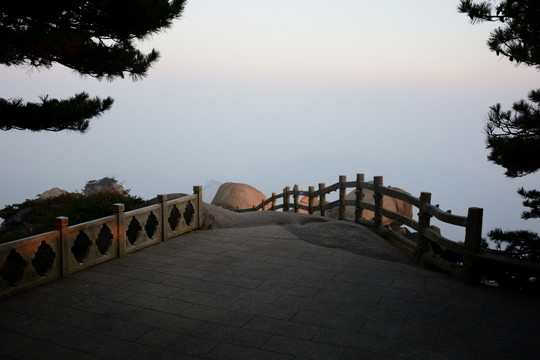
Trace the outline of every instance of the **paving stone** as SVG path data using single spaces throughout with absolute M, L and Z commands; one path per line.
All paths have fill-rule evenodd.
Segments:
M 348 282 L 344 282 L 333 279 L 330 280 L 326 279 L 322 279 L 310 277 L 302 277 L 298 283 L 309 287 L 320 289 L 325 289 L 334 291 L 347 292 L 354 292 L 357 287 L 357 284 Z
M 438 305 L 432 304 L 429 306 L 419 302 L 394 299 L 386 298 L 382 298 L 376 305 L 377 308 L 389 311 L 401 311 L 407 313 L 419 314 L 431 316 L 442 317 L 446 314 L 447 307 L 443 305 Z
M 292 360 L 294 356 L 287 355 L 265 350 L 257 349 L 231 344 L 222 343 L 207 355 L 209 359 L 222 360 L 250 360 L 254 359 L 261 360 Z
M 359 305 L 344 303 L 339 306 L 339 307 L 334 313 L 338 315 L 355 317 L 364 319 L 368 319 L 382 321 L 393 322 L 397 324 L 404 324 L 407 318 L 407 313 L 400 311 L 391 311 L 374 307 L 370 307 Z
M 513 342 L 508 339 L 501 339 L 498 341 L 493 341 L 493 338 L 477 337 L 465 337 L 455 333 L 441 332 L 438 339 L 438 344 L 447 347 L 489 354 L 496 356 L 518 359 L 520 358 L 520 347 L 518 343 Z
M 192 332 L 191 335 L 224 342 L 255 348 L 258 348 L 272 335 L 265 332 L 242 328 L 211 323 L 205 323 Z
M 37 340 L 29 337 L 28 334 L 18 334 L 11 331 L 0 330 L 0 355 L 11 358 L 15 358 L 20 355 L 21 351 L 29 347 L 38 341 Z
M 171 298 L 166 298 L 142 293 L 138 293 L 122 301 L 126 304 L 137 306 L 143 308 L 174 314 L 180 314 L 192 305 L 192 303 Z
M 116 286 L 112 286 L 100 284 L 99 283 L 83 281 L 71 278 L 66 278 L 61 281 L 50 283 L 51 287 L 70 291 L 89 296 L 97 297 L 114 301 L 120 301 L 133 295 L 133 291 L 123 289 Z
M 250 270 L 249 268 L 242 267 L 230 264 L 222 264 L 210 262 L 201 262 L 194 268 L 212 272 L 232 275 L 241 276 Z
M 182 289 L 169 298 L 176 299 L 184 302 L 188 302 L 205 306 L 225 309 L 237 301 L 237 299 L 230 297 L 218 294 L 205 292 L 196 290 Z
M 172 331 L 162 329 L 158 329 L 152 328 L 150 331 L 142 335 L 136 339 L 137 343 L 148 346 L 161 349 L 166 349 L 181 336 L 177 333 Z
M 338 292 L 330 290 L 322 289 L 314 298 L 318 300 L 329 301 L 339 301 L 343 303 L 348 303 L 357 305 L 361 305 L 370 307 L 379 306 L 381 299 L 380 295 L 372 294 L 367 294 L 344 292 Z
M 170 296 L 178 292 L 178 288 L 197 290 L 208 292 L 213 292 L 219 289 L 225 285 L 217 282 L 197 279 L 183 276 L 174 276 L 162 282 L 162 285 L 172 287 L 174 287 L 174 293 L 167 296 Z
M 231 264 L 239 260 L 237 257 L 226 256 L 221 254 L 206 254 L 198 252 L 192 251 L 186 251 L 179 255 L 183 258 L 202 261 L 217 263 L 224 264 Z
M 184 311 L 182 315 L 191 318 L 202 320 L 208 322 L 210 322 L 239 327 L 241 327 L 253 317 L 253 315 L 242 312 L 233 311 L 210 307 L 197 304 L 193 304 L 193 305 Z
M 452 348 L 408 341 L 396 341 L 391 351 L 391 355 L 399 358 L 416 359 L 429 359 L 452 360 L 458 359 L 469 360 L 476 360 L 476 355 L 474 352 Z
M 202 321 L 172 314 L 155 311 L 147 309 L 129 319 L 134 323 L 146 325 L 155 328 L 167 330 L 182 334 L 187 334 L 203 324 Z M 148 329 L 147 331 L 139 335 L 138 338 L 148 332 Z
M 252 279 L 259 279 L 259 285 L 264 281 L 271 281 L 279 283 L 292 284 L 296 284 L 303 276 L 293 274 L 289 274 L 270 270 L 250 269 L 242 276 Z
M 262 349 L 297 356 L 301 358 L 318 360 L 321 359 L 327 360 L 340 359 L 341 355 L 345 352 L 345 348 L 337 346 L 288 337 L 278 335 L 274 335 L 263 344 Z
M 237 276 L 219 273 L 212 273 L 204 278 L 204 279 L 208 281 L 219 282 L 226 284 L 254 289 L 261 285 L 263 282 L 262 280 L 251 278 L 247 273 L 242 276 Z
M 55 360 L 75 359 L 86 360 L 97 360 L 101 359 L 101 355 L 90 352 L 82 351 L 61 346 L 50 343 L 38 341 L 20 350 L 19 354 L 16 354 L 15 359 L 28 360 L 40 359 Z
M 253 269 L 264 270 L 279 271 L 285 268 L 285 266 L 284 265 L 274 264 L 266 262 L 256 261 L 249 259 L 239 259 L 235 258 L 235 260 L 230 264 L 232 265 L 246 268 Z
M 169 347 L 168 345 L 168 350 L 188 355 L 197 356 L 204 356 L 210 352 L 219 345 L 219 342 L 217 341 L 205 338 L 188 335 L 178 335 L 175 339 Z
M 145 304 L 138 306 L 129 305 L 125 303 L 92 297 L 87 298 L 80 302 L 70 305 L 71 307 L 88 312 L 98 314 L 107 317 L 122 319 L 127 319 L 144 310 L 143 307 Z
M 251 301 L 270 304 L 279 297 L 279 294 L 260 290 L 258 289 L 252 289 L 229 285 L 225 285 L 215 291 L 215 293 L 226 296 Z
M 99 335 L 77 346 L 77 350 L 79 350 L 105 358 L 120 359 L 149 360 L 153 359 L 162 351 L 158 349 L 133 342 L 124 341 L 117 338 Z M 63 359 L 79 359 L 79 357 L 72 357 L 68 356 Z
M 154 359 L 152 360 L 199 360 L 202 358 L 171 351 L 163 351 Z
M 417 299 L 419 292 L 410 290 L 403 289 L 399 289 L 388 287 L 384 287 L 367 284 L 358 284 L 351 292 L 362 294 L 367 294 L 369 295 L 374 294 L 378 294 L 383 298 L 410 301 L 414 301 Z
M 271 304 L 251 301 L 243 300 L 239 300 L 230 306 L 227 310 L 231 310 L 251 314 L 264 316 L 278 319 L 287 320 L 291 319 L 297 312 L 299 310 L 296 308 L 290 307 Z
M 410 326 L 427 328 L 429 329 L 443 331 L 457 333 L 466 336 L 479 336 L 480 334 L 481 325 L 477 323 L 464 321 L 457 321 L 452 319 L 416 314 L 409 314 L 407 317 L 406 324 Z
M 300 285 L 301 284 L 291 284 L 281 283 L 273 281 L 265 281 L 256 288 L 259 290 L 261 290 L 275 293 L 281 295 L 287 295 L 294 296 L 311 298 L 315 296 L 320 290 L 320 289 L 312 287 Z
M 320 326 L 313 325 L 290 321 L 286 321 L 262 316 L 256 316 L 244 325 L 244 328 L 262 331 L 269 333 L 287 336 L 302 339 L 310 340 L 320 330 Z
M 313 339 L 315 341 L 339 346 L 349 348 L 354 348 L 369 351 L 380 353 L 389 353 L 390 350 L 394 341 L 393 337 L 380 336 L 329 328 L 322 328 Z
M 291 307 L 295 308 L 320 312 L 332 313 L 339 308 L 341 303 L 336 299 L 330 301 L 291 295 L 283 295 L 274 301 L 274 304 L 279 305 Z
M 299 310 L 291 320 L 293 321 L 325 327 L 333 328 L 351 331 L 359 331 L 364 327 L 365 320 L 361 319 L 337 315 L 306 310 Z
M 377 353 L 369 351 L 357 349 L 348 348 L 339 360 L 391 360 L 391 355 L 384 353 Z

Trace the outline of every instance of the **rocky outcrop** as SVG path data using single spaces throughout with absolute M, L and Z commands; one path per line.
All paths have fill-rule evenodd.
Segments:
M 246 184 L 228 182 L 221 185 L 218 190 L 211 203 L 213 205 L 232 210 L 251 208 L 258 205 L 263 201 L 267 200 L 267 198 L 262 192 L 251 186 Z M 268 209 L 270 205 L 264 207 L 264 210 Z
M 45 200 L 54 198 L 59 197 L 59 196 L 68 194 L 68 191 L 61 189 L 57 187 L 55 187 L 51 189 L 43 192 L 43 193 L 39 195 L 38 200 Z
M 83 190 L 83 194 L 86 196 L 92 195 L 105 192 L 108 193 L 112 192 L 113 193 L 117 193 L 122 195 L 126 195 L 127 191 L 118 183 L 116 179 L 107 177 L 105 177 L 99 180 L 94 180 L 88 181 Z

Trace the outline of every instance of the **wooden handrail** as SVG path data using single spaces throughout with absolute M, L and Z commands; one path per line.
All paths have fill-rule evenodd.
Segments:
M 250 211 L 262 209 L 267 203 L 273 203 L 280 198 L 287 199 L 291 196 L 295 197 L 296 202 L 273 206 L 272 210 L 293 208 L 295 212 L 303 210 L 311 214 L 318 212 L 323 216 L 331 209 L 338 208 L 338 218 L 342 220 L 345 216 L 345 210 L 347 206 L 355 208 L 354 222 L 374 227 L 381 234 L 395 238 L 408 247 L 414 249 L 417 262 L 427 258 L 423 255 L 430 250 L 430 241 L 446 250 L 463 256 L 463 268 L 459 272 L 470 282 L 475 283 L 479 282 L 478 267 L 484 263 L 494 263 L 504 267 L 523 267 L 535 271 L 539 271 L 539 264 L 492 254 L 480 254 L 482 219 L 482 209 L 476 208 L 470 208 L 467 216 L 454 215 L 435 206 L 430 204 L 431 193 L 422 193 L 419 198 L 390 187 L 382 186 L 382 177 L 375 177 L 373 182 L 364 182 L 364 174 L 357 174 L 356 181 L 347 181 L 345 176 L 340 176 L 337 183 L 327 186 L 321 182 L 317 190 L 311 185 L 308 191 L 295 188 L 273 196 L 253 209 L 244 209 L 238 211 Z M 445 237 L 430 229 L 430 221 L 432 217 L 444 223 L 466 228 L 466 234 L 463 242 L 456 242 Z M 382 199 L 385 196 L 403 201 L 419 209 L 419 221 L 386 209 L 382 205 Z M 396 221 L 417 231 L 419 239 L 417 244 L 380 226 L 382 216 Z M 363 202 L 364 190 L 374 191 L 375 205 Z M 338 201 L 326 202 L 326 195 L 338 190 L 340 194 Z M 356 200 L 349 200 L 344 197 L 344 191 L 353 188 L 356 193 Z M 362 214 L 365 209 L 375 213 L 374 221 L 362 219 Z M 298 196 L 308 197 L 308 206 L 303 205 L 297 200 Z M 312 205 L 315 198 L 319 201 L 318 205 Z M 430 259 L 431 266 L 435 260 Z M 446 265 L 440 265 L 443 269 Z

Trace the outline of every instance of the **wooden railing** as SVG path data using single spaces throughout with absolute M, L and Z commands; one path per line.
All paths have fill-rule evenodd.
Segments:
M 395 240 L 409 249 L 414 260 L 425 266 L 429 265 L 463 278 L 470 283 L 480 283 L 482 265 L 494 265 L 504 268 L 524 268 L 540 274 L 540 264 L 481 252 L 483 208 L 470 207 L 466 216 L 455 215 L 448 211 L 441 210 L 438 205 L 431 205 L 431 193 L 422 192 L 419 198 L 404 192 L 383 185 L 383 176 L 375 176 L 372 182 L 364 182 L 364 174 L 357 174 L 356 180 L 347 182 L 346 176 L 340 176 L 338 182 L 330 186 L 320 183 L 317 191 L 312 185 L 306 190 L 299 190 L 298 186 L 284 188 L 281 194 L 272 193 L 271 197 L 250 209 L 239 209 L 238 212 L 255 211 L 265 209 L 273 211 L 279 210 L 299 212 L 303 210 L 310 214 L 318 213 L 325 217 L 330 209 L 338 208 L 338 220 L 346 220 L 346 207 L 354 207 L 354 221 L 371 227 L 380 234 Z M 447 238 L 430 228 L 432 217 L 443 223 L 465 228 L 465 238 L 461 241 L 455 241 Z M 418 210 L 416 219 L 386 209 L 382 206 L 384 195 L 410 204 Z M 413 241 L 406 237 L 382 225 L 383 216 L 414 229 L 417 233 L 417 240 Z M 373 205 L 364 201 L 364 190 L 372 190 L 374 199 Z M 339 194 L 339 198 L 332 202 L 326 202 L 326 196 L 336 190 Z M 355 200 L 346 200 L 347 189 L 355 189 Z M 364 210 L 374 211 L 374 217 L 370 220 L 363 219 Z M 308 205 L 303 205 L 299 199 L 300 195 L 307 197 Z M 276 203 L 281 198 L 282 204 Z
M 124 204 L 114 204 L 114 215 L 68 227 L 68 217 L 58 217 L 55 221 L 56 230 L 51 232 L 5 243 L 0 245 L 0 297 L 11 295 L 15 293 L 68 275 L 95 265 L 158 243 L 179 235 L 199 228 L 202 220 L 202 186 L 194 186 L 194 195 L 168 200 L 166 195 L 158 195 L 159 204 L 124 212 Z

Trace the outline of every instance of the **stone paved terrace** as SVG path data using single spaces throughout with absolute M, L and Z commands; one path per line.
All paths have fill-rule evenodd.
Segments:
M 304 242 L 281 226 L 255 227 L 196 231 L 118 259 L 113 260 L 15 296 L 0 300 L 0 359 L 366 359 L 540 359 L 540 312 L 538 299 L 491 288 L 474 288 L 447 276 L 404 263 L 381 260 Z

